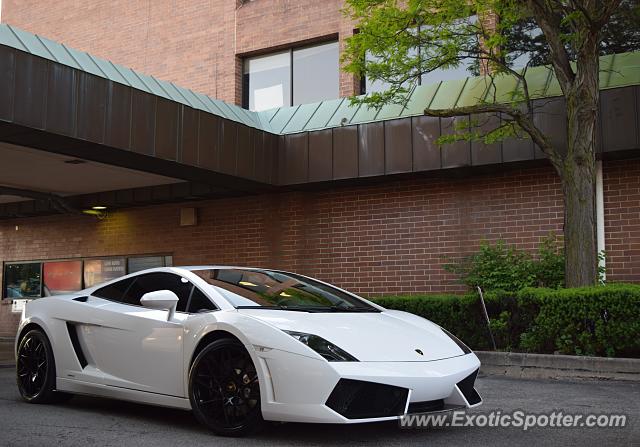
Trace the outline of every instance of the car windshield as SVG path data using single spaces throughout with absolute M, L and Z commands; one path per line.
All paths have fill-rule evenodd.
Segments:
M 235 269 L 219 269 L 197 270 L 193 272 L 201 277 L 221 294 L 234 306 L 239 309 L 254 308 L 275 309 L 314 312 L 379 312 L 376 308 L 357 298 L 338 289 L 322 283 L 296 274 L 267 270 Z

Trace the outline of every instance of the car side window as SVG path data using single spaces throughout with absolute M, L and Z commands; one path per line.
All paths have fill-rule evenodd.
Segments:
M 179 299 L 176 310 L 182 312 L 185 312 L 193 286 L 188 280 L 176 274 L 161 272 L 155 272 L 138 276 L 120 301 L 126 304 L 140 305 L 140 300 L 144 294 L 155 291 L 162 290 L 169 290 L 176 294 Z
M 123 280 L 116 282 L 101 288 L 94 291 L 92 295 L 101 298 L 117 301 L 121 301 L 124 294 L 133 282 L 135 278 L 128 278 Z
M 194 286 L 194 287 L 188 307 L 188 313 L 196 313 L 210 311 L 219 310 L 213 303 L 204 293 Z

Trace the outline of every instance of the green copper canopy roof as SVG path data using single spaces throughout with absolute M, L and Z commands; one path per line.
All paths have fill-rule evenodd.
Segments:
M 441 109 L 473 105 L 494 95 L 499 102 L 513 101 L 512 93 L 519 87 L 515 78 L 507 76 L 495 78 L 492 85 L 489 77 L 481 76 L 417 86 L 410 91 L 402 104 L 392 104 L 379 109 L 369 108 L 365 105 L 351 105 L 347 97 L 315 103 L 255 112 L 210 97 L 88 54 L 6 24 L 0 24 L 0 45 L 8 46 L 155 95 L 258 129 L 277 134 L 288 134 L 412 116 L 422 115 L 425 108 Z M 640 53 L 635 52 L 601 57 L 600 89 L 608 89 L 640 84 Z M 531 67 L 526 76 L 532 98 L 561 96 L 560 88 L 549 66 Z
M 93 74 L 115 82 L 201 110 L 251 127 L 271 131 L 268 121 L 262 122 L 257 113 L 249 111 L 238 106 L 221 101 L 179 86 L 171 82 L 164 81 L 128 68 L 74 49 L 64 45 L 6 24 L 0 24 L 0 44 L 7 46 Z
M 320 103 L 275 109 L 258 113 L 264 120 L 269 122 L 274 133 L 286 134 L 307 131 L 421 115 L 425 108 L 444 109 L 473 105 L 487 100 L 495 94 L 497 102 L 509 102 L 514 100 L 513 94 L 520 87 L 516 78 L 509 76 L 498 76 L 492 80 L 487 75 L 463 79 L 443 81 L 438 83 L 416 86 L 408 94 L 402 104 L 393 104 L 385 106 L 380 109 L 370 108 L 365 105 L 351 105 L 348 98 L 324 101 Z M 600 58 L 600 90 L 623 87 L 640 84 L 640 52 L 604 56 Z M 530 67 L 526 75 L 527 82 L 532 99 L 561 96 L 560 86 L 549 66 Z

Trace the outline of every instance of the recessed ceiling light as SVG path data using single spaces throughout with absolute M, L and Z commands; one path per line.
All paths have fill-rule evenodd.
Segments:
M 92 206 L 92 209 L 95 210 L 104 210 L 108 208 L 105 206 Z
M 70 160 L 65 160 L 64 163 L 74 165 L 87 163 L 87 161 L 86 160 L 78 159 L 68 159 Z

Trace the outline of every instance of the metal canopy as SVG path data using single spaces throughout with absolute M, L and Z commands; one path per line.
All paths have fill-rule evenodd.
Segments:
M 271 160 L 276 159 L 277 137 L 256 127 L 251 119 L 256 117 L 241 109 L 133 71 L 6 25 L 0 25 L 0 141 L 12 144 L 147 172 L 243 193 L 253 193 L 270 189 L 274 175 Z
M 473 105 L 486 100 L 495 94 L 498 102 L 512 102 L 513 92 L 517 92 L 519 87 L 516 78 L 507 75 L 494 78 L 493 83 L 488 76 L 471 77 L 464 79 L 443 81 L 438 83 L 416 86 L 408 94 L 401 104 L 393 104 L 385 106 L 380 109 L 370 108 L 365 105 L 351 105 L 347 98 L 342 98 L 304 105 L 274 109 L 258 113 L 261 118 L 271 124 L 271 131 L 281 134 L 287 134 L 411 117 L 424 115 L 424 108 L 443 109 Z M 640 52 L 604 56 L 600 58 L 600 90 L 607 90 L 640 85 Z M 561 90 L 551 68 L 546 66 L 531 67 L 527 72 L 526 77 L 532 99 L 551 98 L 562 96 Z
M 362 105 L 351 106 L 349 100 L 345 98 L 255 112 L 210 97 L 77 50 L 6 24 L 0 24 L 0 44 L 26 52 L 183 105 L 256 129 L 275 134 L 285 134 L 422 115 L 425 108 L 441 109 L 472 105 L 495 95 L 499 102 L 513 101 L 512 92 L 517 91 L 518 83 L 514 77 L 505 75 L 492 80 L 486 76 L 469 77 L 464 79 L 443 81 L 414 87 L 408 94 L 402 105 L 391 104 L 379 110 Z M 600 89 L 604 90 L 640 84 L 640 52 L 602 56 L 600 60 Z M 526 76 L 532 99 L 561 97 L 561 90 L 551 68 L 546 66 L 528 68 Z
M 83 160 L 173 179 L 171 183 L 138 187 L 133 180 L 127 189 L 104 191 L 89 188 L 65 199 L 78 208 L 98 201 L 116 207 L 275 191 L 284 186 L 434 171 L 545 159 L 530 140 L 509 140 L 490 145 L 465 140 L 439 148 L 435 141 L 440 135 L 453 132 L 455 123 L 471 117 L 435 118 L 423 116 L 424 107 L 447 108 L 472 104 L 493 93 L 484 76 L 415 87 L 400 105 L 389 105 L 379 110 L 351 105 L 347 98 L 257 112 L 253 112 L 93 56 L 4 24 L 0 24 L 0 142 Z M 603 156 L 637 156 L 640 149 L 640 52 L 601 57 L 601 101 L 599 149 Z M 532 94 L 543 106 L 534 119 L 559 147 L 566 145 L 566 109 L 557 84 L 548 66 L 529 69 L 527 76 Z M 38 200 L 4 203 L 17 200 L 14 193 L 28 190 L 28 184 L 16 189 L 0 180 L 0 186 L 7 188 L 0 204 L 0 217 L 45 214 L 58 211 Z M 505 103 L 513 99 L 508 93 L 518 87 L 513 78 L 505 77 L 495 80 L 495 96 Z M 52 194 L 51 190 L 38 190 L 34 184 L 33 198 L 39 193 Z M 485 126 L 497 123 L 481 119 Z
M 74 49 L 40 36 L 32 34 L 18 28 L 5 24 L 0 24 L 0 44 L 9 47 L 82 71 L 172 101 L 233 121 L 261 130 L 270 131 L 268 122 L 261 122 L 257 114 L 250 112 L 235 105 L 226 103 L 195 92 L 131 69 Z

